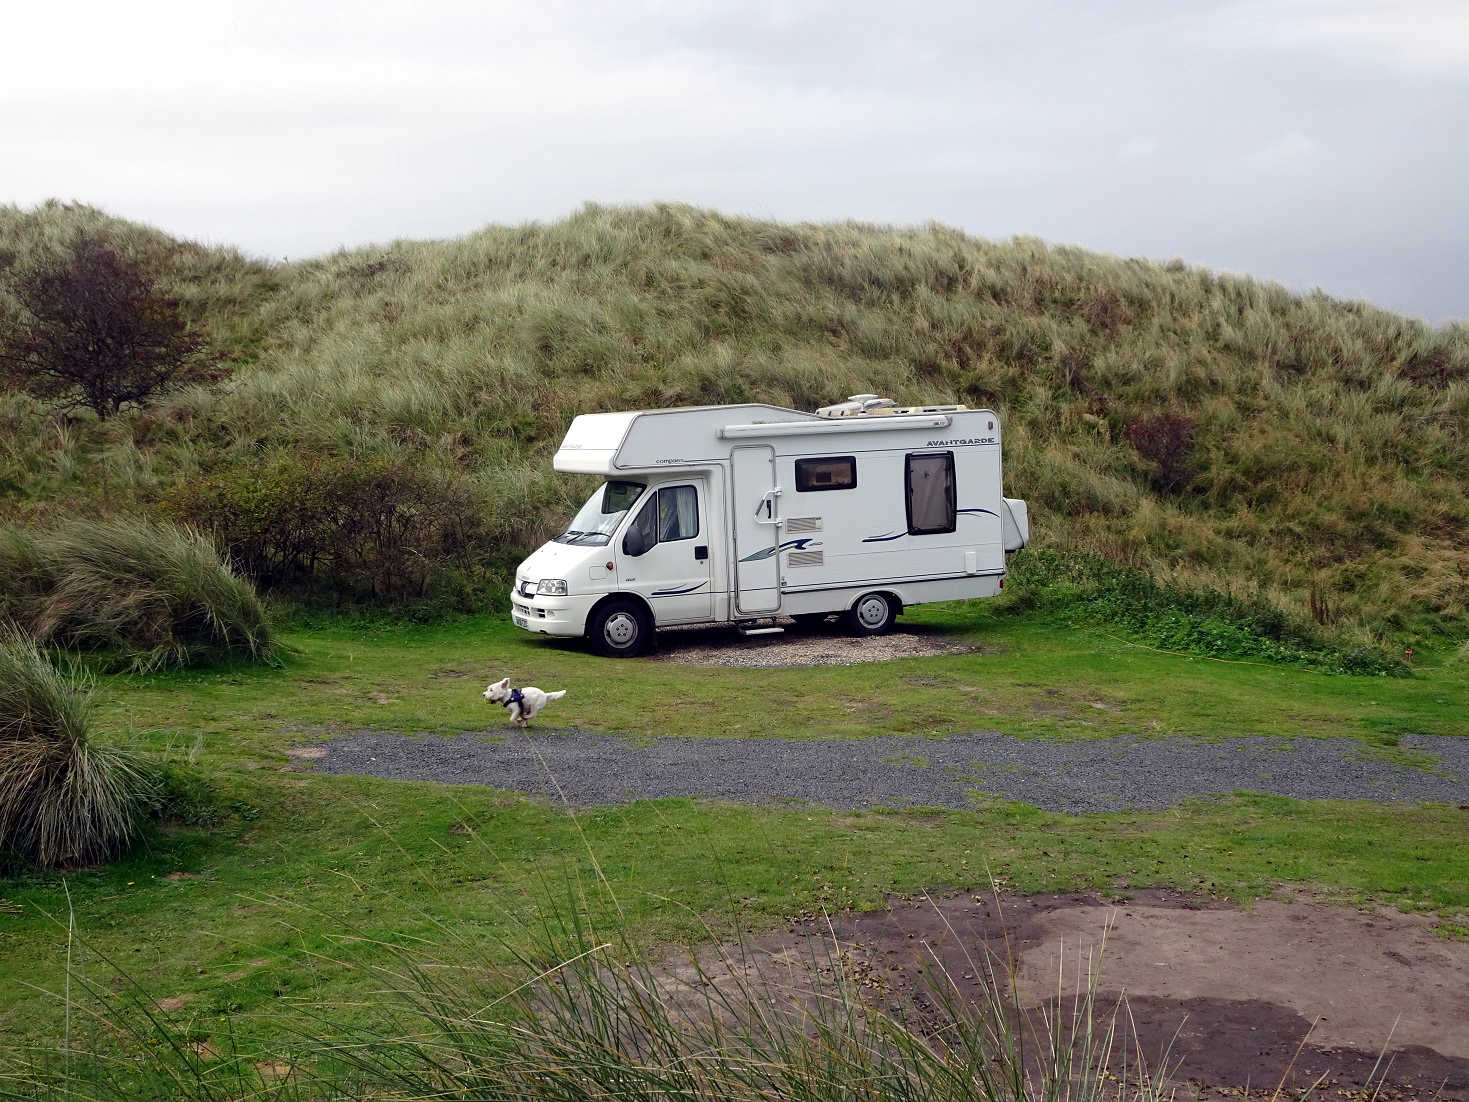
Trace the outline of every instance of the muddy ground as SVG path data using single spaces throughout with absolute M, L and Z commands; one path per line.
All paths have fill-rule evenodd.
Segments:
M 938 1028 L 946 1016 L 929 985 L 940 979 L 967 1002 L 981 998 L 985 960 L 992 961 L 1001 987 L 1009 989 L 1009 960 L 1022 1007 L 1039 1007 L 1061 990 L 1073 995 L 1101 955 L 1098 1004 L 1109 1013 L 1123 993 L 1142 1053 L 1152 1062 L 1171 1044 L 1180 1098 L 1270 1096 L 1281 1085 L 1296 1093 L 1321 1080 L 1316 1098 L 1368 1097 L 1369 1077 L 1379 1099 L 1428 1098 L 1469 1101 L 1469 943 L 1435 933 L 1433 917 L 1366 911 L 1302 900 L 1261 900 L 1248 909 L 1161 891 L 1143 891 L 1122 902 L 1087 894 L 1010 897 L 979 896 L 895 902 L 889 911 L 815 919 L 754 940 L 738 950 L 757 961 L 761 974 L 804 990 L 814 982 L 792 975 L 838 958 L 865 992 L 918 1028 Z

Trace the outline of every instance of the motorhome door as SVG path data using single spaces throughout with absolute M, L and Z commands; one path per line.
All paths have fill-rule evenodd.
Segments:
M 732 492 L 735 574 L 735 610 L 737 615 L 769 614 L 780 607 L 780 566 L 781 518 L 780 491 L 775 482 L 775 450 L 767 446 L 745 446 L 732 451 Z

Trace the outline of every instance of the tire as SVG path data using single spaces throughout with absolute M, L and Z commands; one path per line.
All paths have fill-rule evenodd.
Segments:
M 860 596 L 845 614 L 844 621 L 849 631 L 854 635 L 867 636 L 883 634 L 891 630 L 894 625 L 898 611 L 896 602 L 888 593 L 872 592 Z
M 626 658 L 641 655 L 651 647 L 654 629 L 651 620 L 644 608 L 636 602 L 627 600 L 614 600 L 599 606 L 594 612 L 587 625 L 587 636 L 594 651 L 604 657 Z

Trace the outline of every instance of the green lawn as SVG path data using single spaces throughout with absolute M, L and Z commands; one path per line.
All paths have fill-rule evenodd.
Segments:
M 1160 812 L 1064 817 L 996 800 L 975 811 L 842 812 L 792 805 L 756 809 L 675 798 L 589 812 L 575 817 L 507 793 L 305 773 L 284 752 L 329 730 L 361 726 L 432 733 L 503 727 L 504 713 L 478 699 L 492 673 L 572 691 L 547 721 L 640 735 L 838 737 L 992 729 L 1035 737 L 1094 737 L 1126 732 L 1203 738 L 1250 732 L 1358 737 L 1368 753 L 1388 753 L 1403 732 L 1469 734 L 1469 683 L 1433 670 L 1407 680 L 1347 677 L 1166 655 L 978 604 L 915 613 L 912 622 L 969 637 L 984 650 L 972 655 L 788 671 L 693 668 L 653 662 L 615 663 L 513 633 L 497 620 L 478 619 L 431 627 L 328 627 L 287 636 L 298 653 L 284 668 L 109 678 L 100 687 L 98 726 L 190 766 L 218 788 L 220 820 L 210 827 L 172 825 L 155 832 L 133 857 L 107 869 L 0 881 L 0 1030 L 17 1037 L 56 1038 L 63 1005 L 45 994 L 64 985 L 68 907 L 87 946 L 72 953 L 107 984 L 111 960 L 202 1037 L 229 1028 L 257 1038 L 277 1035 L 280 1015 L 302 1001 L 345 1017 L 373 1012 L 362 963 L 380 954 L 370 943 L 426 939 L 438 955 L 492 960 L 525 943 L 537 906 L 582 889 L 596 922 L 624 921 L 653 942 L 719 936 L 813 910 L 878 906 L 892 893 L 1001 888 L 1022 891 L 1164 885 L 1247 900 L 1294 883 L 1347 902 L 1368 899 L 1443 912 L 1448 925 L 1469 907 L 1469 813 L 1455 807 L 1402 808 L 1241 795 Z
M 1404 733 L 1469 734 L 1469 677 L 1425 671 L 1410 679 L 1341 677 L 1287 667 L 1166 655 L 1094 632 L 972 603 L 912 610 L 903 622 L 982 647 L 979 653 L 849 666 L 775 670 L 694 667 L 662 662 L 615 663 L 590 655 L 582 647 L 518 633 L 499 618 L 466 619 L 434 627 L 336 627 L 285 636 L 299 654 L 283 670 L 251 669 L 168 674 L 109 682 L 99 718 L 152 747 L 192 748 L 202 738 L 202 755 L 210 765 L 277 764 L 285 747 L 311 739 L 316 729 L 370 727 L 393 731 L 451 733 L 505 726 L 504 714 L 478 695 L 494 676 L 569 691 L 542 722 L 637 735 L 827 738 L 898 734 L 937 736 L 982 729 L 1022 736 L 1084 738 L 1131 733 L 1204 736 L 1248 734 L 1343 735 L 1390 747 Z

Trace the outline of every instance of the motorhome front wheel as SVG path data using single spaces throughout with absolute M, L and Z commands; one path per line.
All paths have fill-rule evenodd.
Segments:
M 847 622 L 850 630 L 859 635 L 873 635 L 885 633 L 893 627 L 897 611 L 895 603 L 891 597 L 882 593 L 869 593 L 859 598 L 847 613 Z
M 637 605 L 627 601 L 615 601 L 600 607 L 594 614 L 588 626 L 588 635 L 593 648 L 601 655 L 611 657 L 632 657 L 645 652 L 651 640 L 653 629 L 647 614 Z

